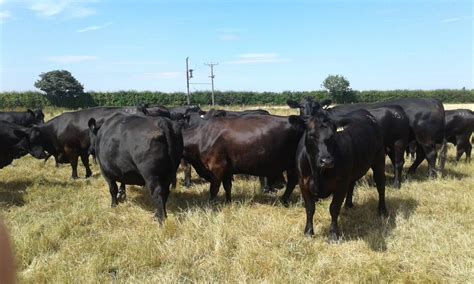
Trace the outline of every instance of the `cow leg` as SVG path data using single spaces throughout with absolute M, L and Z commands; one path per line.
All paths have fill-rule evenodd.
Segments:
M 456 162 L 460 162 L 459 161 L 464 153 L 464 149 L 462 145 L 457 145 L 456 148 Z M 467 160 L 467 156 L 466 154 L 466 158 Z
M 468 139 L 466 147 L 466 162 L 470 162 L 471 160 L 472 145 L 471 144 Z
M 107 182 L 109 186 L 109 190 L 111 197 L 111 207 L 115 207 L 119 204 L 118 203 L 117 197 L 118 189 L 117 185 L 115 181 L 105 177 L 106 181 Z
M 229 174 L 224 177 L 222 181 L 223 185 L 225 191 L 226 203 L 230 203 L 231 202 L 231 198 L 232 180 L 232 174 Z
M 283 175 L 283 172 L 275 176 L 274 176 L 269 179 L 268 180 L 268 186 L 272 189 L 276 191 L 277 189 L 281 189 L 286 185 L 286 181 Z
M 387 216 L 387 212 L 385 200 L 385 187 L 386 183 L 385 168 L 385 162 L 381 158 L 377 163 L 372 166 L 373 176 L 374 181 L 376 185 L 379 197 L 378 212 L 379 215 L 383 216 Z
M 90 168 L 88 155 L 87 153 L 85 154 L 81 154 L 81 159 L 82 163 L 84 166 L 86 170 L 86 174 L 85 177 L 87 178 L 91 176 L 92 176 L 92 172 Z
M 287 207 L 289 204 L 289 199 L 295 187 L 298 182 L 298 176 L 295 170 L 288 170 L 287 173 L 287 181 L 285 191 L 283 195 L 280 200 L 281 200 L 282 204 Z
M 223 160 L 218 161 L 218 158 L 211 160 L 208 163 L 208 168 L 211 174 L 212 174 L 211 178 L 210 189 L 210 200 L 211 202 L 215 201 L 216 198 L 219 191 L 220 185 L 223 179 L 223 177 L 232 179 L 232 173 L 226 169 L 227 165 L 227 161 Z M 229 175 L 229 177 L 226 176 Z
M 411 175 L 414 174 L 415 174 L 416 170 L 420 164 L 424 161 L 425 157 L 425 154 L 421 146 L 419 145 L 417 145 L 416 150 L 416 156 L 415 160 L 408 170 L 408 172 L 407 173 Z
M 183 159 L 182 162 L 182 164 L 184 168 L 184 186 L 188 188 L 191 186 L 191 170 L 192 172 L 191 166 L 187 161 Z
M 337 240 L 340 236 L 340 235 L 338 227 L 338 218 L 342 204 L 344 200 L 345 195 L 343 190 L 343 192 L 339 192 L 333 195 L 333 198 L 330 207 L 331 222 L 330 229 L 329 239 L 333 241 Z M 345 185 L 346 190 L 348 187 L 348 185 Z
M 270 191 L 270 189 L 268 183 L 268 179 L 269 178 L 260 176 L 259 177 L 258 176 L 260 185 L 261 189 L 261 192 L 264 193 L 269 193 Z
M 353 193 L 355 185 L 355 182 L 352 182 L 349 186 L 346 197 L 344 207 L 347 208 L 352 208 L 354 207 L 353 200 Z
M 125 201 L 126 197 L 126 187 L 124 183 L 121 183 L 119 190 L 118 189 L 117 199 L 121 202 Z
M 306 236 L 310 236 L 314 235 L 313 221 L 315 210 L 315 200 L 310 190 L 309 180 L 310 178 L 308 177 L 300 180 L 300 187 L 302 195 L 304 200 L 306 215 L 307 219 L 306 220 L 306 227 L 305 225 L 304 233 Z
M 78 155 L 76 154 L 72 154 L 68 156 L 71 164 L 72 170 L 72 176 L 70 176 L 74 179 L 77 179 L 78 177 L 77 171 L 78 161 Z
M 219 175 L 219 177 L 214 176 L 211 181 L 210 186 L 210 202 L 214 202 L 216 199 L 217 195 L 219 191 L 220 186 L 222 179 Z
M 434 178 L 437 176 L 437 172 L 436 163 L 437 157 L 436 146 L 435 144 L 431 144 L 429 145 L 422 145 L 423 150 L 426 156 L 427 162 L 428 160 L 429 170 L 429 177 Z
M 151 195 L 152 199 L 155 204 L 156 208 L 155 217 L 161 225 L 166 217 L 166 202 L 168 198 L 169 194 L 169 187 L 170 183 L 165 183 L 161 181 L 152 180 L 146 183 L 146 185 L 150 190 Z
M 401 187 L 402 175 L 403 168 L 405 160 L 404 159 L 404 150 L 407 146 L 405 142 L 398 140 L 400 141 L 396 141 L 393 147 L 393 150 L 389 156 L 392 162 L 394 170 L 394 185 L 393 183 L 394 188 L 398 189 Z

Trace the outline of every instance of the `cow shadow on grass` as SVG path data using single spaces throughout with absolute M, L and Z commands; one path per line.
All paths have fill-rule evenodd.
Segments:
M 27 193 L 28 189 L 33 186 L 38 186 L 41 190 L 43 189 L 47 190 L 49 188 L 53 186 L 57 186 L 67 188 L 74 184 L 74 181 L 70 181 L 50 180 L 41 178 L 37 180 L 32 179 L 28 179 L 5 181 L 0 181 L 0 207 L 21 206 L 25 205 L 26 202 L 24 197 Z
M 419 202 L 410 197 L 387 197 L 386 200 L 389 217 L 381 217 L 377 215 L 378 199 L 374 197 L 367 200 L 363 203 L 356 203 L 354 208 L 350 209 L 342 209 L 339 219 L 340 229 L 343 234 L 343 240 L 349 240 L 360 239 L 364 240 L 373 251 L 383 252 L 387 250 L 387 244 L 386 240 L 397 226 L 397 220 L 404 219 L 409 219 L 418 206 Z M 326 227 L 325 232 L 329 233 L 329 223 Z
M 223 187 L 221 187 L 216 201 L 211 203 L 209 200 L 209 190 L 197 190 L 192 187 L 185 190 L 175 191 L 172 189 L 166 206 L 169 212 L 175 212 L 186 211 L 190 209 L 214 210 L 218 211 L 226 206 Z M 267 194 L 255 192 L 247 192 L 240 190 L 236 190 L 232 194 L 232 203 L 237 204 L 264 204 L 274 206 L 281 206 L 279 195 L 283 194 L 281 189 L 278 193 Z M 156 207 L 152 199 L 149 191 L 145 188 L 134 186 L 128 186 L 127 189 L 128 196 L 129 200 L 143 208 L 150 211 L 155 211 Z M 296 203 L 301 199 L 299 194 L 295 192 L 290 196 L 290 204 Z
M 24 194 L 26 193 L 26 189 L 34 182 L 27 180 L 20 181 L 0 181 L 0 207 L 21 206 L 25 204 Z
M 415 174 L 408 174 L 405 170 L 404 175 L 405 181 L 415 180 L 416 181 L 426 181 L 431 179 L 428 175 L 428 166 L 425 162 L 418 167 L 418 168 Z M 447 162 L 442 177 L 447 177 L 454 178 L 460 180 L 470 176 L 466 174 L 453 169 L 453 164 Z M 439 177 L 442 173 L 438 173 Z

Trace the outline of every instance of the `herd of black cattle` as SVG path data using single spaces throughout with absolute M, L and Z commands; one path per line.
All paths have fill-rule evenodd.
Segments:
M 344 199 L 346 207 L 353 207 L 352 196 L 355 184 L 370 168 L 379 194 L 378 214 L 386 215 L 385 194 L 385 155 L 389 156 L 394 168 L 394 187 L 400 189 L 405 152 L 409 149 L 416 152 L 416 158 L 407 173 L 414 173 L 424 158 L 428 161 L 430 177 L 444 171 L 448 141 L 457 146 L 456 161 L 465 153 L 469 161 L 472 148 L 470 138 L 474 128 L 474 111 L 463 109 L 445 111 L 441 102 L 434 99 L 403 99 L 371 104 L 353 104 L 330 107 L 330 100 L 318 102 L 310 97 L 300 102 L 288 101 L 289 107 L 300 109 L 300 115 L 280 116 L 272 115 L 264 110 L 231 111 L 217 110 L 203 111 L 197 106 L 170 108 L 141 104 L 136 107 L 99 107 L 64 113 L 46 122 L 42 110 L 19 112 L 0 112 L 0 169 L 28 153 L 38 159 L 48 159 L 52 155 L 57 163 L 71 163 L 72 177 L 76 179 L 79 156 L 86 170 L 86 177 L 90 177 L 89 156 L 93 156 L 100 166 L 102 174 L 108 184 L 113 207 L 126 197 L 125 185 L 145 185 L 157 207 L 156 216 L 160 223 L 166 216 L 166 203 L 170 189 L 176 182 L 176 172 L 181 163 L 185 168 L 185 185 L 190 186 L 191 164 L 201 177 L 210 182 L 210 200 L 215 200 L 222 182 L 226 200 L 230 203 L 233 174 L 241 174 L 258 176 L 265 191 L 287 185 L 281 200 L 286 205 L 295 186 L 299 183 L 305 205 L 307 218 L 304 234 L 313 235 L 313 218 L 316 200 L 333 195 L 330 210 L 331 217 L 330 238 L 339 238 L 337 220 Z M 441 145 L 439 167 L 437 163 L 437 145 Z

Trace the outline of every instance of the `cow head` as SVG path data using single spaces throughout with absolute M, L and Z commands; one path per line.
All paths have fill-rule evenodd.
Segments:
M 199 106 L 195 106 L 187 109 L 186 110 L 183 116 L 181 126 L 182 124 L 182 129 L 185 129 L 194 127 L 200 124 L 205 116 L 208 115 L 206 111 L 201 110 Z
M 300 115 L 304 115 L 309 116 L 313 115 L 318 111 L 321 109 L 321 105 L 311 97 L 306 97 L 299 103 L 293 100 L 288 100 L 287 103 L 291 108 L 295 108 L 300 109 Z
M 317 169 L 326 169 L 334 167 L 334 152 L 335 142 L 334 137 L 337 131 L 336 125 L 333 120 L 331 120 L 328 114 L 325 110 L 319 110 L 313 115 L 309 116 L 301 115 L 298 117 L 294 116 L 290 117 L 290 122 L 299 128 L 304 128 L 305 132 L 304 137 L 303 135 L 306 150 L 309 156 L 312 169 L 313 172 Z
M 136 108 L 137 108 L 137 113 L 142 113 L 147 116 L 149 116 L 150 115 L 147 109 L 148 108 L 148 104 L 146 104 L 142 102 L 138 104 Z
M 227 116 L 227 112 L 224 110 L 210 109 L 205 115 L 203 118 L 206 119 L 208 119 L 216 117 L 223 117 Z
M 34 110 L 28 109 L 27 108 L 27 113 L 31 116 L 31 120 L 33 123 L 31 124 L 44 124 L 44 114 L 41 109 L 37 109 L 33 111 Z
M 31 128 L 21 129 L 15 129 L 13 134 L 21 140 L 18 144 L 20 151 L 24 151 L 22 154 L 30 153 L 34 157 L 38 159 L 46 159 L 48 156 L 44 148 L 44 144 L 41 138 L 41 133 L 37 126 Z
M 336 125 L 329 117 L 326 111 L 319 111 L 306 122 L 305 145 L 309 155 L 314 160 L 314 164 L 319 168 L 324 169 L 334 167 L 334 143 L 335 145 L 334 137 L 337 131 Z

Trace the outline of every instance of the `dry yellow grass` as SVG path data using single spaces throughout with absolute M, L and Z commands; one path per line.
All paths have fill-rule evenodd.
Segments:
M 305 216 L 299 191 L 295 190 L 290 208 L 286 208 L 279 204 L 277 196 L 260 194 L 257 180 L 236 179 L 233 188 L 233 204 L 225 205 L 221 189 L 219 205 L 208 205 L 208 184 L 200 182 L 194 173 L 195 186 L 188 190 L 179 185 L 173 190 L 168 203 L 168 218 L 161 228 L 153 219 L 153 207 L 147 191 L 139 187 L 129 187 L 127 201 L 114 208 L 110 208 L 110 198 L 106 184 L 100 175 L 97 166 L 93 166 L 94 176 L 89 179 L 71 180 L 69 164 L 55 168 L 52 159 L 47 164 L 29 157 L 14 161 L 13 165 L 0 170 L 0 212 L 12 235 L 17 261 L 19 281 L 27 283 L 58 282 L 129 282 L 218 281 L 323 282 L 381 282 L 472 282 L 474 278 L 474 164 L 453 163 L 454 148 L 450 146 L 447 178 L 426 180 L 426 162 L 420 167 L 418 175 L 403 184 L 401 190 L 387 189 L 387 205 L 390 217 L 385 219 L 376 218 L 377 192 L 371 185 L 370 175 L 358 184 L 355 195 L 355 209 L 343 210 L 340 219 L 340 227 L 344 237 L 338 244 L 327 243 L 330 218 L 328 210 L 330 199 L 318 203 L 315 218 L 315 237 L 309 239 L 303 235 Z M 277 108 L 269 110 L 279 114 L 289 114 L 288 110 Z M 58 111 L 46 110 L 46 115 L 50 117 Z M 392 172 L 388 166 L 387 174 L 391 183 Z M 80 167 L 79 175 L 84 177 L 84 170 Z

